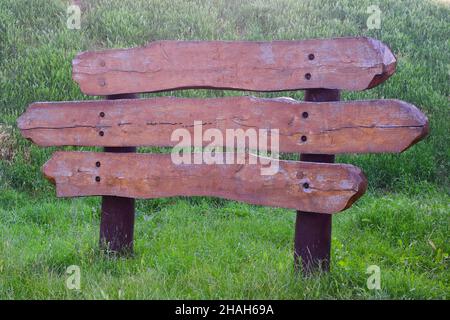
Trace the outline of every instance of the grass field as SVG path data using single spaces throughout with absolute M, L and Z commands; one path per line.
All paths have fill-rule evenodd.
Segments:
M 159 298 L 339 299 L 344 298 L 369 299 L 391 298 L 412 299 L 448 299 L 450 294 L 449 252 L 450 192 L 449 172 L 450 162 L 449 90 L 450 78 L 450 7 L 446 1 L 378 1 L 312 0 L 246 1 L 224 0 L 199 1 L 163 0 L 79 1 L 83 8 L 81 30 L 69 30 L 66 26 L 68 1 L 22 0 L 0 0 L 0 299 Z M 371 36 L 387 43 L 398 58 L 397 73 L 383 85 L 365 92 L 343 92 L 343 99 L 396 98 L 416 104 L 428 117 L 432 128 L 429 137 L 402 154 L 352 155 L 338 157 L 338 162 L 352 163 L 362 168 L 369 180 L 369 192 L 350 209 L 335 216 L 333 222 L 332 269 L 330 273 L 304 278 L 294 275 L 292 250 L 295 213 L 290 210 L 268 208 L 211 198 L 176 198 L 138 201 L 135 236 L 135 255 L 127 259 L 111 256 L 98 251 L 99 213 L 100 198 L 56 199 L 53 187 L 42 176 L 40 168 L 56 148 L 38 148 L 20 137 L 15 122 L 30 102 L 87 99 L 71 79 L 71 60 L 78 51 L 105 48 L 137 46 L 157 39 L 236 39 L 257 40 L 298 39 L 357 35 Z M 66 289 L 66 267 L 77 264 L 81 269 L 81 291 Z M 167 95 L 201 97 L 250 94 L 245 92 L 230 92 L 206 90 L 168 92 Z M 367 6 L 377 4 L 381 10 L 381 30 L 367 30 Z M 381 271 L 381 290 L 368 290 L 366 268 L 377 264 Z M 301 91 L 282 93 L 301 100 Z M 277 96 L 281 94 L 250 93 L 259 96 Z

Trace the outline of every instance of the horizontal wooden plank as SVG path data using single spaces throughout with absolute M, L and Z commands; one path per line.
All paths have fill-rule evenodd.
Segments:
M 333 213 L 346 209 L 366 191 L 366 180 L 360 169 L 351 165 L 339 164 L 325 164 L 290 161 L 279 161 L 279 171 L 272 175 L 261 175 L 261 163 L 249 164 L 251 155 L 247 159 L 246 164 L 173 164 L 170 154 L 145 154 L 78 152 L 56 152 L 43 168 L 45 176 L 55 183 L 58 197 L 66 197 L 108 195 L 135 198 L 156 198 L 178 196 L 211 196 L 246 202 L 253 204 L 296 209 L 324 213 Z
M 260 91 L 274 91 L 321 88 L 352 90 L 362 90 L 376 86 L 391 76 L 395 72 L 396 59 L 388 47 L 379 41 L 371 38 L 361 37 L 355 38 L 315 39 L 311 40 L 259 42 L 245 41 L 159 41 L 149 43 L 146 47 L 84 52 L 78 55 L 73 61 L 73 79 L 77 82 L 84 93 L 91 95 L 109 95 L 125 93 L 154 92 L 168 90 L 194 88 L 209 88 Z
M 402 151 L 425 136 L 428 131 L 428 120 L 417 108 L 410 104 L 397 100 L 383 100 L 336 102 L 300 102 L 289 98 L 265 99 L 250 97 L 240 97 L 201 99 L 158 97 L 159 98 L 104 101 L 60 102 L 52 103 L 34 103 L 18 120 L 18 126 L 25 137 L 42 146 L 61 146 L 65 145 L 82 146 L 174 146 L 178 141 L 171 141 L 171 133 L 178 128 L 186 128 L 194 137 L 194 120 L 202 123 L 203 132 L 211 128 L 218 128 L 225 138 L 227 129 L 279 129 L 280 151 L 320 154 L 398 152 Z M 205 146 L 211 142 L 204 142 Z

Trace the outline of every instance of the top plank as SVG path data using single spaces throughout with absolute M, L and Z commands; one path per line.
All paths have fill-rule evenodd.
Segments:
M 380 41 L 365 37 L 351 38 L 318 39 L 298 41 L 280 41 L 264 42 L 242 41 L 158 41 L 150 43 L 145 47 L 82 52 L 73 61 L 73 78 L 80 86 L 83 93 L 90 95 L 110 95 L 128 93 L 153 92 L 179 89 L 200 88 L 230 89 L 256 91 L 280 91 L 319 88 L 351 90 L 363 90 L 374 87 L 389 78 L 395 71 L 396 59 L 390 49 Z

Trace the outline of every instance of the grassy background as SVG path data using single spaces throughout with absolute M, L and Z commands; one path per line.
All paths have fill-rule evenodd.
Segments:
M 378 298 L 448 298 L 450 292 L 449 251 L 449 174 L 450 154 L 449 115 L 450 31 L 448 23 L 450 9 L 446 1 L 365 1 L 309 0 L 247 1 L 225 0 L 197 1 L 163 0 L 79 1 L 83 7 L 81 30 L 66 29 L 67 1 L 23 0 L 0 0 L 0 299 L 38 298 Z M 415 104 L 429 116 L 431 133 L 427 139 L 401 154 L 352 155 L 338 156 L 338 161 L 355 164 L 363 169 L 369 180 L 369 192 L 350 209 L 333 219 L 332 272 L 305 279 L 292 274 L 293 211 L 253 206 L 211 198 L 178 198 L 137 201 L 135 256 L 129 259 L 110 257 L 97 250 L 99 223 L 99 198 L 55 199 L 53 187 L 43 179 L 40 168 L 56 148 L 37 148 L 20 137 L 14 122 L 30 102 L 87 99 L 71 79 L 71 60 L 78 51 L 105 48 L 138 46 L 157 39 L 285 40 L 356 35 L 372 36 L 388 44 L 398 58 L 397 73 L 384 84 L 365 92 L 343 92 L 343 99 L 398 98 Z M 66 268 L 71 264 L 80 265 L 82 274 L 82 290 L 73 292 L 65 287 Z M 249 94 L 244 92 L 201 90 L 166 92 L 166 95 L 202 97 Z M 381 267 L 381 290 L 367 290 L 365 268 L 374 264 Z M 382 11 L 381 30 L 366 30 L 367 7 L 376 3 Z M 300 91 L 283 93 L 299 100 L 304 94 Z M 277 96 L 281 94 L 253 94 L 259 96 Z

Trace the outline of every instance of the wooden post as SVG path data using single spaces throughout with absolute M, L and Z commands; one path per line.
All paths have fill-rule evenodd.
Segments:
M 297 211 L 295 228 L 294 249 L 294 262 L 295 268 L 298 272 L 300 264 L 299 259 L 301 259 L 303 274 L 306 275 L 316 271 L 321 271 L 328 272 L 330 267 L 331 234 L 332 226 L 332 215 L 308 212 Z M 340 91 L 328 89 L 313 89 L 305 91 L 305 101 L 320 102 L 340 100 Z M 333 163 L 335 159 L 334 155 L 322 154 L 301 154 L 300 159 L 302 161 L 312 162 Z
M 100 248 L 114 253 L 123 254 L 133 254 L 133 241 L 135 210 L 135 199 L 133 198 L 118 197 L 114 196 L 102 196 L 100 231 Z M 105 147 L 104 152 L 125 153 L 136 152 L 136 147 Z M 105 96 L 109 100 L 122 99 L 133 99 L 139 96 L 136 94 L 122 94 L 118 95 Z

